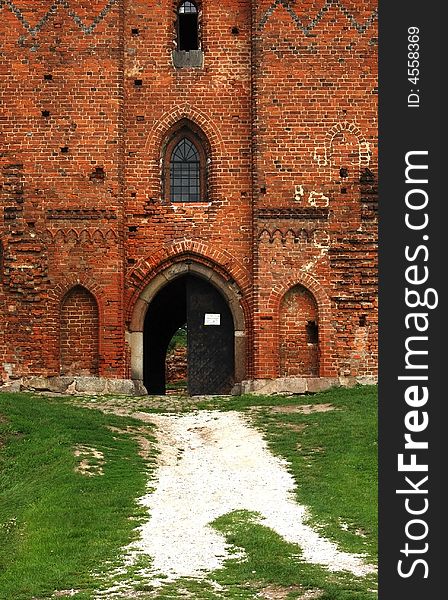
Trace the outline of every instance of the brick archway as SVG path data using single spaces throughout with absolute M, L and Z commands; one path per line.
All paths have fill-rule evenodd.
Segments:
M 225 300 L 232 315 L 234 324 L 234 336 L 235 382 L 239 383 L 245 379 L 247 370 L 247 342 L 246 321 L 243 308 L 240 301 L 241 293 L 234 281 L 229 282 L 221 275 L 210 267 L 190 259 L 169 266 L 162 271 L 156 274 L 140 293 L 138 298 L 133 307 L 128 333 L 128 342 L 130 347 L 131 361 L 131 378 L 135 381 L 143 381 L 144 322 L 149 305 L 163 288 L 176 279 L 188 275 L 196 276 L 206 281 L 218 290 Z

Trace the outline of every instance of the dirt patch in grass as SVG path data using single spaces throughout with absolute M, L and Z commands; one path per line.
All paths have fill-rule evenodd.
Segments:
M 296 600 L 314 600 L 322 597 L 323 593 L 323 591 L 319 590 L 308 590 L 301 596 Z
M 122 434 L 124 433 L 132 436 L 137 442 L 139 446 L 139 455 L 146 461 L 150 459 L 154 453 L 154 449 L 152 444 L 148 437 L 152 434 L 152 430 L 149 429 L 143 426 L 141 427 L 129 427 L 122 429 L 116 427 L 110 426 L 109 429 L 114 432 Z
M 284 423 L 283 422 L 283 427 L 295 432 L 301 433 L 307 426 L 306 424 L 305 424 Z
M 302 592 L 302 588 L 298 586 L 286 586 L 288 587 L 272 585 L 262 589 L 257 596 L 264 600 L 285 600 L 289 598 L 292 593 Z M 293 596 L 299 600 L 316 600 L 321 597 L 323 592 L 320 590 L 307 590 L 299 596 Z
M 310 405 L 293 405 L 275 406 L 271 408 L 271 412 L 278 413 L 285 413 L 283 414 L 296 413 L 307 414 L 316 413 L 327 412 L 335 410 L 335 407 L 331 404 L 325 403 L 320 404 Z
M 76 472 L 89 477 L 96 476 L 104 474 L 103 468 L 104 464 L 104 454 L 100 451 L 92 447 L 81 445 L 77 445 L 74 450 L 74 456 L 80 459 L 79 463 L 75 469 Z

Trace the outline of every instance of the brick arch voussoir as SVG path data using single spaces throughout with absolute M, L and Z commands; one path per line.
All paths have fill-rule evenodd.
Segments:
M 319 310 L 319 315 L 325 318 L 329 318 L 331 314 L 331 303 L 330 299 L 318 281 L 305 272 L 294 277 L 292 277 L 273 287 L 268 303 L 268 310 L 275 314 L 279 314 L 281 301 L 287 292 L 292 288 L 298 285 L 301 285 L 311 292 L 315 299 Z
M 350 133 L 356 137 L 359 145 L 366 143 L 366 140 L 362 133 L 360 129 L 354 122 L 345 121 L 334 124 L 327 132 L 326 135 L 326 142 L 328 147 L 330 146 L 335 136 L 339 133 L 346 131 Z
M 159 160 L 160 148 L 162 143 L 171 128 L 183 119 L 187 119 L 199 126 L 207 138 L 210 144 L 212 154 L 220 155 L 223 153 L 224 143 L 222 137 L 218 128 L 213 121 L 203 112 L 187 104 L 183 104 L 170 111 L 165 112 L 156 122 L 150 130 L 145 143 L 145 152 L 148 156 L 152 156 L 155 160 Z
M 47 304 L 51 312 L 52 311 L 58 308 L 71 290 L 77 287 L 83 287 L 90 293 L 96 302 L 100 314 L 101 314 L 102 302 L 101 286 L 93 279 L 87 276 L 75 276 L 66 278 L 64 281 L 57 284 L 48 292 L 48 299 Z
M 133 274 L 145 273 L 143 277 L 137 276 L 134 280 L 135 285 L 132 294 L 127 303 L 126 316 L 127 324 L 131 321 L 136 303 L 143 291 L 153 278 L 173 265 L 190 260 L 202 265 L 217 273 L 226 281 L 235 283 L 241 295 L 241 302 L 246 322 L 250 323 L 250 312 L 247 299 L 250 293 L 251 285 L 249 275 L 242 265 L 236 263 L 234 258 L 230 253 L 212 248 L 202 242 L 195 240 L 185 240 L 173 243 L 170 247 L 164 247 L 150 257 L 140 260 L 129 275 L 128 279 L 133 280 Z

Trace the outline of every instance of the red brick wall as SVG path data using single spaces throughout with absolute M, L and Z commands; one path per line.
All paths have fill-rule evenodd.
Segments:
M 97 301 L 85 288 L 78 286 L 68 292 L 62 303 L 60 314 L 60 369 L 61 375 L 98 375 L 98 338 L 99 330 Z
M 0 140 L 1 195 L 0 234 L 4 249 L 0 302 L 4 316 L 0 325 L 0 376 L 59 375 L 59 305 L 69 289 L 81 284 L 98 298 L 100 355 L 98 374 L 113 378 L 129 377 L 130 354 L 124 338 L 140 291 L 166 266 L 186 259 L 205 264 L 236 285 L 244 309 L 248 336 L 247 371 L 249 377 L 276 377 L 295 370 L 281 359 L 281 304 L 289 289 L 302 284 L 316 299 L 320 332 L 319 375 L 367 375 L 376 373 L 377 342 L 376 265 L 376 131 L 376 0 L 310 0 L 306 2 L 262 0 L 205 0 L 199 3 L 204 64 L 202 68 L 174 68 L 171 55 L 175 45 L 175 1 L 79 0 L 49 12 L 50 0 L 14 2 L 15 14 L 4 2 L 0 10 L 0 104 L 2 108 Z M 209 151 L 208 201 L 174 206 L 163 196 L 163 148 L 176 123 L 188 119 L 203 131 Z M 365 314 L 367 325 L 358 324 Z
M 174 350 L 167 354 L 165 374 L 167 383 L 172 383 L 187 380 L 187 348 L 181 346 L 174 349 Z
M 105 300 L 101 336 L 108 350 L 101 367 L 102 374 L 115 377 L 124 374 L 123 274 L 122 209 L 122 123 L 120 116 L 122 97 L 120 65 L 122 46 L 120 3 L 113 3 L 99 22 L 94 22 L 107 3 L 102 0 L 70 2 L 72 13 L 61 5 L 49 15 L 50 0 L 14 2 L 20 13 L 15 14 L 3 3 L 0 13 L 1 65 L 0 101 L 2 113 L 2 213 L 0 217 L 0 233 L 6 244 L 4 267 L 4 287 L 9 308 L 6 329 L 7 345 L 5 362 L 11 365 L 15 376 L 31 374 L 58 375 L 59 371 L 58 335 L 60 302 L 69 287 L 81 280 L 93 291 L 92 286 L 97 286 Z M 104 180 L 96 176 L 96 167 L 104 169 Z
M 369 0 L 286 2 L 275 3 L 265 0 L 257 3 L 254 71 L 255 113 L 255 211 L 257 234 L 255 278 L 257 306 L 255 312 L 255 372 L 258 377 L 278 377 L 284 370 L 279 355 L 280 309 L 282 299 L 295 284 L 302 283 L 314 294 L 318 303 L 320 331 L 320 375 L 367 375 L 375 373 L 376 351 L 376 250 L 377 228 L 376 215 L 377 139 L 376 2 Z M 359 314 L 367 314 L 372 326 L 358 334 Z

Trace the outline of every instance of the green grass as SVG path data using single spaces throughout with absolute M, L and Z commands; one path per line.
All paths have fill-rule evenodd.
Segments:
M 275 453 L 287 459 L 292 473 L 297 483 L 297 500 L 309 507 L 312 514 L 311 523 L 346 551 L 367 553 L 371 562 L 377 559 L 377 387 L 358 387 L 351 389 L 335 389 L 310 397 L 301 397 L 300 403 L 330 403 L 335 409 L 328 412 L 308 414 L 292 413 L 287 414 L 273 413 L 268 410 L 261 410 L 256 419 L 257 426 L 266 431 L 270 448 Z
M 142 516 L 135 500 L 144 493 L 147 474 L 135 440 L 129 433 L 119 433 L 108 428 L 142 427 L 142 422 L 103 414 L 97 411 L 73 406 L 79 399 L 51 399 L 22 394 L 0 395 L 0 594 L 0 600 L 26 600 L 48 598 L 54 590 L 79 589 L 78 600 L 94 598 L 93 590 L 107 586 L 107 577 L 121 561 L 120 550 L 134 537 L 136 521 L 128 518 Z M 262 431 L 272 452 L 286 459 L 296 483 L 297 500 L 308 507 L 312 525 L 344 551 L 365 553 L 369 562 L 375 562 L 377 550 L 377 401 L 375 387 L 358 387 L 351 389 L 335 389 L 321 394 L 291 397 L 244 396 L 227 398 L 185 399 L 189 410 L 213 409 L 242 411 Z M 154 590 L 150 581 L 138 572 L 137 566 L 114 580 L 132 581 L 142 600 L 189 598 L 200 600 L 237 599 L 255 599 L 263 588 L 283 590 L 283 598 L 298 599 L 307 590 L 320 590 L 320 600 L 375 600 L 376 576 L 357 578 L 350 574 L 334 573 L 301 560 L 301 550 L 259 523 L 254 515 L 243 510 L 220 516 L 213 524 L 235 548 L 243 550 L 246 559 L 229 559 L 221 570 L 208 574 L 205 580 L 183 579 Z M 72 449 L 78 444 L 94 447 L 104 453 L 104 476 L 88 477 L 75 473 L 76 460 Z M 303 405 L 329 403 L 334 411 L 305 414 L 293 410 Z M 151 411 L 150 400 L 133 399 L 135 410 Z M 172 405 L 172 411 L 188 410 L 180 401 Z M 293 407 L 287 413 L 272 410 L 283 406 Z
M 143 494 L 147 477 L 143 460 L 139 455 L 136 441 L 128 434 L 109 430 L 110 426 L 122 429 L 129 425 L 141 426 L 140 422 L 73 407 L 54 400 L 19 394 L 10 395 L 0 394 L 0 547 L 0 599 L 18 600 L 49 597 L 54 590 L 79 589 L 89 590 L 98 587 L 98 580 L 93 574 L 118 557 L 121 548 L 131 540 L 136 523 L 129 518 L 141 514 L 135 499 Z M 91 446 L 104 453 L 104 475 L 88 477 L 74 471 L 78 461 L 72 452 L 76 444 Z
M 356 578 L 350 574 L 330 573 L 323 568 L 305 562 L 300 559 L 300 550 L 297 546 L 288 543 L 273 531 L 257 523 L 256 516 L 244 511 L 239 511 L 219 518 L 214 524 L 216 528 L 224 533 L 228 540 L 243 548 L 247 557 L 245 561 L 235 559 L 227 562 L 225 568 L 214 574 L 215 579 L 227 588 L 229 598 L 238 598 L 240 593 L 245 587 L 241 588 L 239 582 L 246 582 L 245 590 L 247 594 L 255 589 L 271 586 L 282 588 L 297 588 L 297 596 L 308 590 L 321 590 L 320 600 L 374 600 L 375 594 L 369 590 L 374 584 L 374 577 Z
M 185 325 L 177 330 L 172 338 L 169 343 L 167 352 L 168 354 L 174 350 L 179 347 L 187 347 L 187 330 Z
M 166 385 L 166 389 L 169 390 L 177 391 L 180 395 L 186 395 L 187 393 L 187 381 L 185 380 L 177 380 L 179 381 L 172 382 L 168 382 Z

